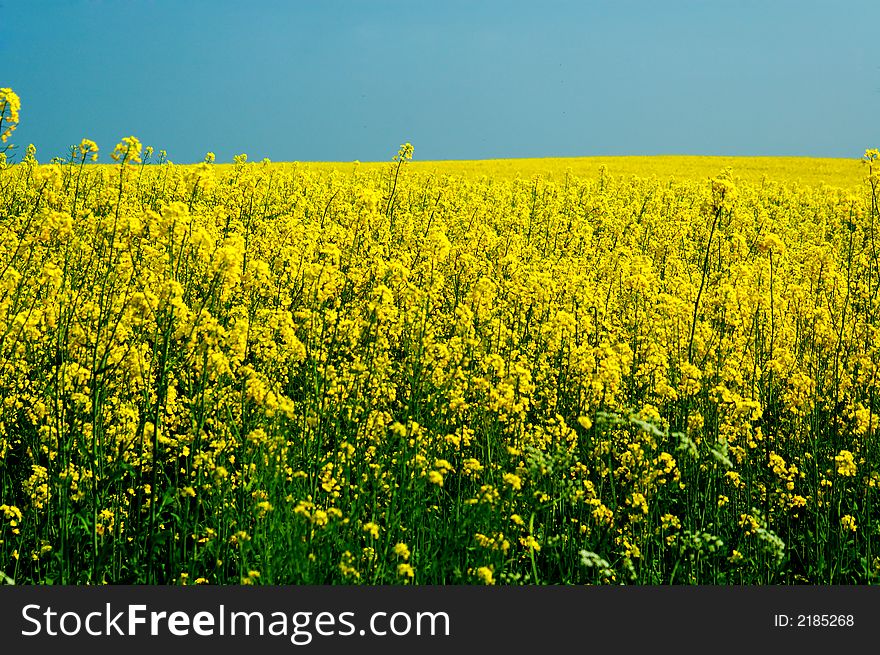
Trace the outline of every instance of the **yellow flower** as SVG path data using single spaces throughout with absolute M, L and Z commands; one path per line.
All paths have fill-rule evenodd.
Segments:
M 579 424 L 585 429 L 588 430 L 592 427 L 593 423 L 591 419 L 588 416 L 582 415 L 577 418 Z
M 5 519 L 9 520 L 13 527 L 22 520 L 22 513 L 17 507 L 4 504 L 0 505 L 0 512 L 2 512 Z
M 793 495 L 790 500 L 790 507 L 795 508 L 805 507 L 807 505 L 807 501 L 805 497 L 798 495 Z
M 478 460 L 474 458 L 469 458 L 464 460 L 463 465 L 465 475 L 469 475 L 473 474 L 478 473 L 484 468 Z
M 627 505 L 629 505 L 635 510 L 644 514 L 648 514 L 648 508 L 647 501 L 644 495 L 638 492 L 634 492 L 631 497 L 627 499 Z
M 414 576 L 414 569 L 410 564 L 406 563 L 400 563 L 397 568 L 397 572 L 400 577 L 412 579 Z
M 601 524 L 603 523 L 609 525 L 613 523 L 614 519 L 614 515 L 612 510 L 600 502 L 597 501 L 596 507 L 592 510 L 591 514 L 597 522 Z
M 758 243 L 758 247 L 761 252 L 768 252 L 779 254 L 785 253 L 785 245 L 778 235 L 771 233 L 763 237 Z
M 853 454 L 847 450 L 841 450 L 839 454 L 835 456 L 836 469 L 838 474 L 845 477 L 855 477 L 857 470 Z
M 518 475 L 510 473 L 504 473 L 502 477 L 503 481 L 514 489 L 517 490 L 521 490 L 522 486 L 522 479 Z
M 414 150 L 412 144 L 408 143 L 401 144 L 401 145 L 397 154 L 394 158 L 394 161 L 398 161 L 402 163 L 411 160 L 413 156 Z
M 661 516 L 661 525 L 664 530 L 677 530 L 681 528 L 681 523 L 680 519 L 676 516 L 668 513 Z
M 536 551 L 541 551 L 541 545 L 537 541 L 532 535 L 527 535 L 529 536 L 519 538 L 521 545 L 529 549 Z
M 97 161 L 99 148 L 94 141 L 84 138 L 77 147 L 77 151 L 81 162 L 84 162 L 88 157 L 93 161 Z
M 355 566 L 355 557 L 350 551 L 346 551 L 342 554 L 342 558 L 339 564 L 340 571 L 345 578 L 358 579 L 361 577 L 360 573 Z M 311 556 L 309 560 L 314 560 Z
M 19 96 L 13 92 L 11 88 L 0 88 L 0 142 L 6 143 L 9 137 L 16 128 L 19 121 L 19 115 L 21 104 Z
M 362 530 L 370 535 L 374 539 L 378 539 L 380 530 L 380 526 L 373 522 L 367 522 L 362 526 Z
M 857 526 L 856 521 L 854 517 L 850 515 L 844 515 L 840 521 L 841 528 L 852 532 L 856 532 Z
M 141 143 L 137 138 L 132 136 L 122 138 L 122 141 L 115 146 L 111 156 L 113 160 L 122 164 L 136 164 L 141 162 L 141 152 L 142 148 Z
M 483 584 L 490 585 L 494 585 L 495 583 L 493 575 L 493 568 L 486 566 L 482 566 L 477 568 L 476 573 L 477 577 Z
M 402 542 L 398 542 L 394 547 L 394 553 L 398 556 L 405 560 L 408 560 L 410 556 L 410 551 L 407 545 Z

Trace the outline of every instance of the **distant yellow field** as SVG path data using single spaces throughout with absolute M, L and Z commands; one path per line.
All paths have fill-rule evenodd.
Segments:
M 486 177 L 511 179 L 539 177 L 561 181 L 566 174 L 587 179 L 598 177 L 603 167 L 607 176 L 628 178 L 632 176 L 663 179 L 691 180 L 706 179 L 716 176 L 727 168 L 731 169 L 733 178 L 752 183 L 759 183 L 765 180 L 816 186 L 824 185 L 850 189 L 863 186 L 865 175 L 860 159 L 788 157 L 656 156 L 620 156 L 608 157 L 509 159 L 435 161 L 413 161 L 410 166 L 413 171 L 477 178 Z M 387 167 L 387 162 L 309 162 L 300 164 L 316 170 L 335 170 L 349 173 L 356 166 L 362 170 Z

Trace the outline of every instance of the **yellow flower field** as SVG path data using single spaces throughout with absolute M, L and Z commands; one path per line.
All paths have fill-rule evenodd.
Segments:
M 656 178 L 667 181 L 704 181 L 730 168 L 740 180 L 756 184 L 773 181 L 783 181 L 814 186 L 826 185 L 855 190 L 864 184 L 865 172 L 858 159 L 846 159 L 790 157 L 655 156 L 600 157 L 520 159 L 461 161 L 413 161 L 410 168 L 421 173 L 440 175 L 446 174 L 471 178 L 516 179 L 530 180 L 536 177 L 564 183 L 566 177 L 595 178 L 600 176 Z M 350 172 L 354 164 L 315 162 L 306 165 L 315 170 Z M 376 163 L 359 164 L 361 169 L 375 170 L 387 165 Z
M 0 569 L 14 583 L 400 584 L 669 583 L 867 583 L 880 573 L 878 421 L 878 151 L 867 151 L 863 162 L 830 160 L 634 159 L 414 163 L 409 143 L 383 164 L 212 163 L 175 165 L 129 136 L 113 149 L 114 165 L 90 164 L 100 145 L 84 139 L 66 159 L 39 165 L 33 149 L 0 167 Z M 0 132 L 14 125 L 7 93 Z

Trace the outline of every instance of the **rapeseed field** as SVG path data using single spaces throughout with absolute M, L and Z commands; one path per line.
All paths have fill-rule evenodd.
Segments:
M 877 386 L 880 271 L 877 149 L 856 160 L 656 158 L 417 163 L 409 143 L 385 164 L 275 164 L 236 157 L 234 164 L 177 165 L 131 136 L 112 148 L 113 165 L 94 164 L 100 145 L 84 138 L 65 158 L 39 164 L 34 149 L 0 155 L 0 567 L 7 582 L 83 584 L 668 584 L 871 583 L 880 575 L 880 465 Z M 11 89 L 0 89 L 0 152 L 10 145 L 21 105 Z

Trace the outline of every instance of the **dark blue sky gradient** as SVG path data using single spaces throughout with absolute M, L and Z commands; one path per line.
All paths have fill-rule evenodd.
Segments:
M 14 140 L 22 146 L 34 142 L 41 162 L 66 153 L 67 146 L 85 137 L 98 141 L 104 162 L 118 139 L 131 133 L 179 162 L 199 161 L 209 149 L 223 162 L 244 151 L 251 160 L 389 160 L 403 141 L 414 143 L 416 160 L 645 154 L 776 155 L 859 157 L 865 148 L 880 146 L 880 59 L 877 55 L 880 2 L 785 0 L 470 2 L 459 0 L 321 0 L 293 2 L 198 0 L 0 0 L 0 86 L 11 86 L 22 98 L 22 122 Z

